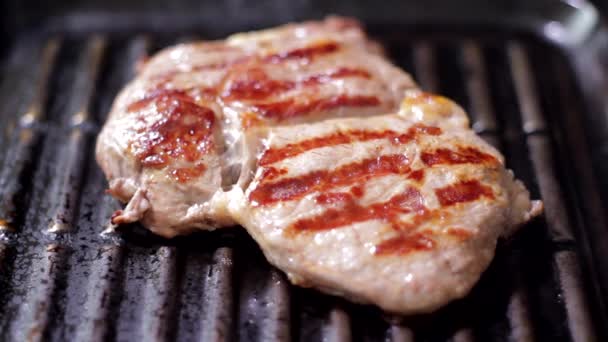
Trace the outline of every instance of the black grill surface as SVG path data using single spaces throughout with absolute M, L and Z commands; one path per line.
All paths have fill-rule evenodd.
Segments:
M 432 314 L 412 317 L 391 317 L 375 309 L 290 285 L 283 274 L 269 265 L 254 242 L 238 227 L 167 240 L 156 237 L 134 224 L 116 233 L 102 234 L 118 204 L 105 193 L 107 184 L 94 159 L 94 141 L 117 92 L 133 75 L 137 60 L 169 44 L 208 37 L 204 28 L 167 33 L 118 30 L 106 19 L 105 29 L 75 30 L 69 25 L 61 29 L 22 33 L 0 62 L 0 157 L 0 341 L 81 341 L 104 340 L 134 341 L 179 340 L 280 340 L 501 341 L 564 340 L 589 341 L 606 339 L 605 275 L 597 246 L 607 238 L 600 201 L 589 159 L 583 118 L 589 115 L 576 81 L 577 75 L 568 53 L 533 36 L 519 33 L 440 29 L 406 32 L 386 25 L 370 26 L 371 34 L 381 41 L 396 64 L 412 72 L 423 88 L 453 97 L 469 111 L 474 130 L 505 154 L 508 166 L 525 182 L 535 198 L 542 197 L 546 207 L 545 216 L 532 222 L 511 240 L 500 243 L 496 257 L 470 295 Z

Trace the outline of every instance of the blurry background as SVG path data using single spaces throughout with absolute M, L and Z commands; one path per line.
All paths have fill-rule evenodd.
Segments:
M 453 11 L 447 11 L 452 17 L 475 15 L 476 4 L 487 5 L 489 0 L 470 0 L 464 1 L 442 0 L 327 0 L 293 0 L 289 1 L 273 0 L 250 1 L 244 0 L 215 1 L 193 0 L 72 0 L 38 1 L 30 0 L 1 0 L 0 5 L 0 27 L 4 35 L 39 23 L 44 20 L 77 13 L 90 13 L 101 12 L 128 15 L 145 15 L 153 13 L 170 14 L 186 13 L 192 16 L 197 15 L 202 19 L 219 20 L 225 23 L 236 21 L 242 22 L 244 17 L 253 23 L 271 22 L 275 18 L 294 20 L 320 16 L 330 13 L 354 15 L 363 19 L 375 19 L 365 17 L 372 14 L 365 10 L 371 5 L 375 10 L 373 15 L 383 17 L 378 19 L 397 19 L 402 15 L 418 15 L 422 17 L 432 15 L 436 8 L 453 7 Z M 533 8 L 542 12 L 542 7 L 554 2 L 580 3 L 586 0 L 491 0 L 492 6 L 500 7 L 506 16 L 520 7 Z M 412 4 L 422 3 L 419 13 L 403 13 L 400 9 L 406 6 L 411 12 Z M 608 8 L 608 0 L 592 0 L 604 13 Z

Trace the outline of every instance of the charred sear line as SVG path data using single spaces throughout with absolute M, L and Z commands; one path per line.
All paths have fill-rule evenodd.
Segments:
M 392 255 L 396 254 L 400 255 L 404 255 L 412 252 L 424 250 L 430 250 L 434 248 L 436 244 L 429 233 L 425 232 L 416 232 L 418 233 L 403 234 L 384 241 L 375 246 L 374 253 L 376 255 Z
M 296 200 L 314 191 L 327 191 L 333 188 L 366 181 L 371 178 L 391 174 L 405 174 L 410 179 L 420 182 L 424 177 L 424 169 L 411 170 L 408 158 L 402 154 L 396 154 L 376 157 L 344 165 L 332 171 L 322 170 L 316 171 L 297 177 L 283 179 L 272 183 L 267 182 L 286 173 L 270 166 L 264 169 L 259 180 L 260 184 L 250 193 L 249 199 L 258 205 L 266 205 L 281 201 Z M 442 133 L 440 128 L 421 125 L 414 125 L 404 133 L 399 133 L 391 130 L 377 131 L 353 130 L 344 132 L 338 132 L 327 136 L 314 138 L 274 149 L 269 149 L 264 152 L 260 159 L 259 165 L 264 166 L 292 157 L 317 148 L 377 139 L 386 139 L 396 144 L 405 144 L 415 140 L 421 135 L 438 135 Z
M 267 149 L 260 158 L 259 165 L 263 166 L 268 165 L 293 157 L 311 150 L 319 148 L 372 140 L 385 139 L 397 144 L 405 144 L 414 140 L 420 135 L 440 135 L 442 131 L 437 127 L 416 124 L 408 129 L 405 133 L 402 133 L 391 130 L 378 131 L 358 130 L 351 130 L 342 132 L 338 132 L 325 136 L 312 138 L 280 147 Z
M 420 221 L 417 225 L 411 224 L 405 224 L 406 229 L 401 228 L 401 232 L 397 235 L 393 237 L 376 244 L 373 250 L 374 255 L 382 256 L 385 255 L 404 255 L 415 252 L 431 250 L 437 248 L 438 243 L 437 240 L 438 237 L 447 237 L 460 242 L 468 240 L 472 236 L 472 232 L 466 229 L 457 227 L 450 227 L 441 232 L 437 232 L 425 229 L 420 231 L 414 230 L 420 226 Z
M 278 169 L 273 167 L 269 167 L 263 169 L 261 177 L 262 179 L 269 180 L 275 179 L 279 177 L 288 173 L 288 170 L 283 168 L 282 169 Z
M 440 234 L 458 241 L 468 240 L 472 234 L 469 230 L 458 227 L 451 227 L 441 232 L 435 232 L 431 230 L 418 230 L 422 225 L 431 223 L 439 220 L 444 221 L 448 219 L 449 215 L 440 209 L 428 210 L 423 204 L 423 197 L 417 189 L 410 187 L 400 194 L 392 197 L 388 201 L 364 206 L 357 203 L 357 196 L 352 192 L 323 193 L 315 199 L 317 203 L 332 206 L 321 214 L 313 217 L 296 220 L 286 231 L 287 235 L 302 232 L 319 232 L 349 226 L 356 223 L 374 220 L 378 220 L 391 226 L 396 233 L 394 237 L 381 242 L 374 247 L 373 251 L 374 255 L 402 255 L 418 251 L 431 250 L 437 246 L 436 236 Z M 491 189 L 476 180 L 465 180 L 439 189 L 435 191 L 441 206 L 449 206 L 461 203 L 474 201 L 482 197 L 493 199 L 494 195 Z M 416 213 L 408 222 L 402 221 L 400 216 L 409 213 Z
M 283 121 L 309 113 L 318 112 L 324 112 L 343 107 L 372 107 L 382 105 L 380 100 L 377 96 L 357 95 L 346 95 L 342 94 L 326 98 L 313 99 L 303 102 L 299 102 L 292 98 L 286 100 L 274 102 L 257 104 L 252 107 L 255 113 L 264 118 L 279 121 Z
M 305 62 L 310 62 L 316 57 L 329 54 L 336 52 L 340 49 L 340 44 L 334 41 L 323 41 L 306 47 L 294 49 L 289 51 L 272 54 L 267 56 L 262 59 L 265 62 L 273 63 L 274 64 L 289 60 L 299 60 Z
M 499 164 L 498 160 L 493 156 L 487 153 L 481 151 L 473 147 L 462 147 L 460 146 L 455 150 L 444 148 L 439 148 L 432 152 L 422 152 L 420 158 L 427 166 L 442 165 L 469 164 Z
M 347 202 L 352 201 L 357 198 L 361 198 L 364 194 L 364 190 L 362 186 L 356 185 L 350 188 L 349 192 L 329 192 L 323 193 L 319 195 L 315 198 L 315 202 L 321 204 L 327 205 L 332 204 L 342 204 Z
M 342 67 L 324 73 L 312 75 L 298 81 L 282 80 L 271 79 L 263 69 L 258 66 L 255 66 L 245 70 L 235 70 L 236 78 L 230 82 L 227 88 L 223 91 L 221 95 L 224 100 L 231 101 L 263 100 L 273 96 L 276 96 L 294 89 L 301 89 L 305 87 L 312 87 L 324 84 L 334 80 L 352 77 L 371 78 L 370 73 L 365 70 Z
M 392 155 L 386 155 L 367 159 L 357 162 L 347 164 L 330 171 L 326 170 L 314 171 L 297 177 L 282 179 L 272 183 L 266 183 L 267 179 L 260 178 L 260 184 L 250 193 L 249 198 L 255 205 L 268 205 L 276 202 L 294 200 L 316 191 L 327 191 L 337 187 L 362 183 L 374 177 L 379 177 L 384 175 L 395 174 L 408 175 L 411 171 L 410 162 L 406 156 L 402 154 L 396 154 Z
M 275 64 L 290 60 L 299 60 L 305 63 L 309 63 L 316 57 L 336 52 L 340 49 L 339 43 L 331 41 L 318 43 L 310 46 L 263 56 L 255 55 L 245 55 L 244 51 L 242 56 L 233 59 L 229 61 L 224 61 L 207 64 L 197 65 L 193 65 L 186 69 L 182 70 L 171 70 L 153 77 L 154 81 L 167 82 L 178 75 L 187 73 L 190 74 L 200 72 L 224 70 L 241 65 L 248 64 Z M 218 46 L 218 49 L 231 50 L 239 52 L 240 48 L 227 45 Z
M 435 190 L 436 195 L 440 204 L 443 206 L 450 206 L 458 203 L 462 203 L 474 201 L 482 197 L 485 197 L 489 199 L 494 199 L 494 193 L 490 187 L 482 184 L 477 180 L 462 180 L 462 181 Z
M 350 225 L 371 220 L 379 220 L 391 224 L 397 221 L 399 216 L 405 214 L 417 211 L 421 212 L 425 211 L 422 194 L 416 189 L 411 187 L 401 193 L 392 197 L 385 202 L 375 203 L 368 206 L 363 206 L 359 204 L 351 197 L 347 196 L 341 207 L 328 209 L 318 216 L 296 220 L 287 230 L 288 232 L 317 231 L 322 231 Z
M 440 210 L 429 210 L 423 207 L 422 209 L 417 211 L 416 214 L 407 221 L 396 219 L 389 222 L 393 231 L 398 235 L 381 242 L 374 247 L 374 255 L 392 255 L 397 254 L 402 255 L 421 250 L 430 250 L 436 246 L 436 242 L 433 238 L 434 232 L 430 230 L 417 231 L 424 223 L 429 224 L 446 220 L 449 214 Z

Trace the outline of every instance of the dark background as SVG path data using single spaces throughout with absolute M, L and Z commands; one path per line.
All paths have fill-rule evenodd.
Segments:
M 141 15 L 148 13 L 199 15 L 203 18 L 213 18 L 219 22 L 241 21 L 245 18 L 259 22 L 261 18 L 265 18 L 270 22 L 275 18 L 294 20 L 312 17 L 319 17 L 324 14 L 337 13 L 357 16 L 364 20 L 397 20 L 406 7 L 408 12 L 414 8 L 422 18 L 427 16 L 438 8 L 452 8 L 447 12 L 456 18 L 474 14 L 476 5 L 486 3 L 488 0 L 359 0 L 263 0 L 256 1 L 238 0 L 217 1 L 189 0 L 67 0 L 44 1 L 24 0 L 1 0 L 0 5 L 1 33 L 8 38 L 18 30 L 40 26 L 48 19 L 75 13 L 116 13 Z M 490 0 L 493 6 L 500 8 L 506 15 L 523 7 L 540 8 L 548 3 L 563 1 L 561 0 Z M 608 0 L 592 0 L 603 13 L 608 13 Z M 374 8 L 374 18 L 365 18 L 370 14 L 365 8 Z M 573 3 L 582 2 L 585 0 L 564 0 Z

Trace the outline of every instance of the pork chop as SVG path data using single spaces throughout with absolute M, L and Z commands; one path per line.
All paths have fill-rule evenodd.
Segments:
M 503 157 L 471 130 L 463 110 L 447 99 L 419 91 L 409 76 L 389 63 L 378 46 L 366 38 L 357 22 L 332 17 L 323 21 L 291 24 L 268 30 L 234 35 L 223 41 L 192 43 L 165 49 L 146 62 L 135 79 L 119 94 L 97 142 L 96 158 L 109 180 L 109 193 L 128 205 L 111 218 L 117 224 L 140 221 L 150 230 L 168 238 L 197 229 L 211 229 L 239 223 L 256 239 L 270 263 L 285 271 L 294 284 L 314 287 L 364 303 L 373 303 L 386 310 L 399 313 L 430 312 L 449 301 L 466 295 L 493 257 L 497 240 L 542 211 L 541 201 L 530 201 L 528 190 L 505 168 Z
M 371 115 L 396 110 L 405 90 L 415 86 L 410 76 L 387 61 L 376 44 L 368 40 L 357 22 L 341 18 L 329 18 L 324 21 L 285 25 L 277 28 L 232 36 L 223 41 L 183 44 L 161 51 L 144 65 L 135 79 L 120 93 L 98 138 L 96 152 L 98 162 L 109 180 L 109 192 L 121 201 L 128 203 L 125 209 L 116 213 L 112 221 L 117 224 L 140 221 L 156 234 L 170 237 L 197 229 L 212 229 L 233 224 L 232 216 L 225 211 L 228 199 L 224 190 L 236 183 L 249 151 L 242 138 L 244 132 L 263 127 L 313 121 L 334 117 Z
M 460 108 L 447 99 L 415 90 L 408 92 L 398 113 L 365 118 L 339 119 L 270 129 L 258 143 L 260 153 L 254 178 L 245 191 L 235 188 L 229 212 L 257 241 L 269 261 L 285 272 L 294 284 L 310 286 L 363 303 L 373 303 L 390 312 L 413 313 L 430 312 L 449 301 L 464 296 L 476 282 L 493 257 L 497 239 L 508 234 L 541 211 L 541 202 L 530 202 L 528 190 L 504 166 L 503 156 L 469 129 L 467 118 Z

